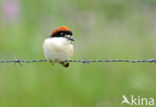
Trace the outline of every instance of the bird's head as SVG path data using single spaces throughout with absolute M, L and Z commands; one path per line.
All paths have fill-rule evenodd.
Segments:
M 67 27 L 66 26 L 62 26 L 60 27 L 59 27 L 52 32 L 50 36 L 51 37 L 62 37 L 72 41 L 74 41 L 74 39 L 72 35 L 72 31 Z

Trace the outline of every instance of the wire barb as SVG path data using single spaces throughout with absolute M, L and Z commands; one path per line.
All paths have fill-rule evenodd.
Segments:
M 20 61 L 19 59 L 18 61 L 16 54 L 14 57 L 14 64 L 18 63 L 18 64 L 22 66 L 21 62 Z
M 91 61 L 87 60 L 83 55 L 82 60 L 83 65 L 85 63 L 89 64 L 90 62 Z

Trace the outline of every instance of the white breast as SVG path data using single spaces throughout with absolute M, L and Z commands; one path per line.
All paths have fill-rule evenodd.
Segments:
M 59 62 L 63 61 L 68 60 L 72 57 L 73 51 L 73 46 L 70 42 L 70 41 L 65 38 L 59 37 L 56 37 L 52 38 L 48 38 L 44 41 L 43 46 L 45 58 L 48 60 L 51 60 L 53 62 Z

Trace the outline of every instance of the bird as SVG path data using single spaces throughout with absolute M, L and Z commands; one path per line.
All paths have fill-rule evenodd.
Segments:
M 74 41 L 74 39 L 72 35 L 73 35 L 72 31 L 66 26 L 61 26 L 59 27 L 52 31 L 52 32 L 49 37 L 44 40 L 43 44 L 43 48 L 45 59 L 49 61 L 54 65 L 56 63 L 58 63 L 62 65 L 67 68 L 68 66 L 69 68 L 69 62 L 65 61 L 68 60 L 70 60 L 72 58 L 74 49 L 72 42 Z

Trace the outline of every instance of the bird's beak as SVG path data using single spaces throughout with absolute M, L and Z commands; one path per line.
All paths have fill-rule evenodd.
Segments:
M 74 41 L 75 41 L 73 37 L 71 36 L 70 35 L 69 40 Z

